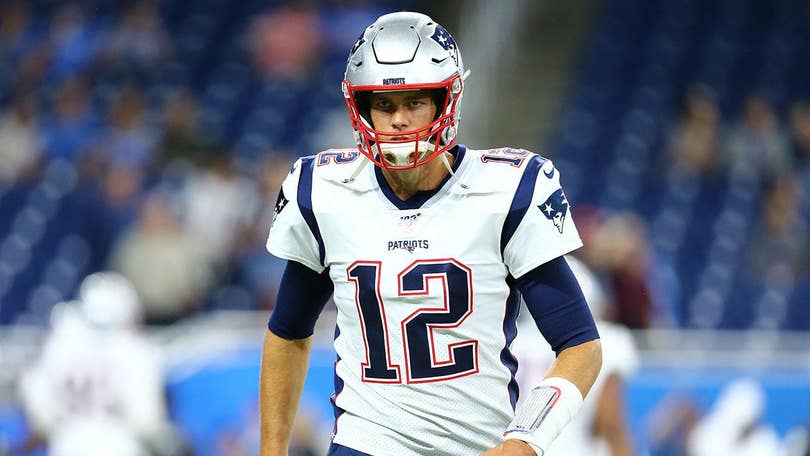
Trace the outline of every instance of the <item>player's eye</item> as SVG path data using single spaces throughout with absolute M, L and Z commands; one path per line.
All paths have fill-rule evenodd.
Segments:
M 392 105 L 392 104 L 389 100 L 383 99 L 379 99 L 373 102 L 373 106 L 375 109 L 382 110 L 387 110 L 391 109 Z

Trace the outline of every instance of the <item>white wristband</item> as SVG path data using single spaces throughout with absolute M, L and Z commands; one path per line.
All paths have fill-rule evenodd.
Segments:
M 513 420 L 509 425 L 504 433 L 504 440 L 515 439 L 526 442 L 534 449 L 538 456 L 542 456 L 552 442 L 573 418 L 579 410 L 583 401 L 582 395 L 578 388 L 571 382 L 561 377 L 549 377 L 531 391 L 529 398 L 517 409 Z

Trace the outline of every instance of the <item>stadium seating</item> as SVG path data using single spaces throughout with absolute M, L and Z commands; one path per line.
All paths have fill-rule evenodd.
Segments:
M 763 189 L 758 179 L 725 170 L 701 178 L 670 167 L 667 152 L 669 138 L 678 119 L 680 102 L 688 86 L 699 82 L 713 88 L 726 123 L 737 120 L 745 94 L 760 90 L 783 115 L 790 101 L 810 94 L 810 27 L 801 14 L 802 0 L 704 2 L 697 0 L 611 0 L 606 3 L 581 60 L 558 126 L 549 148 L 558 166 L 566 171 L 566 191 L 575 205 L 595 205 L 607 212 L 630 210 L 645 218 L 656 256 L 673 267 L 679 280 L 677 324 L 690 328 L 761 328 L 810 329 L 810 288 L 806 270 L 789 289 L 776 289 L 744 267 L 745 247 L 757 234 Z M 342 101 L 337 85 L 345 61 L 343 55 L 328 47 L 309 78 L 290 82 L 260 76 L 251 63 L 247 32 L 256 14 L 274 7 L 277 2 L 209 0 L 190 2 L 175 0 L 159 3 L 159 11 L 173 47 L 171 61 L 160 72 L 145 79 L 149 106 L 154 106 L 175 86 L 189 86 L 200 103 L 202 127 L 212 142 L 251 163 L 272 149 L 312 154 L 312 135 L 331 109 L 340 108 Z M 71 298 L 82 275 L 104 266 L 115 231 L 100 221 L 105 209 L 94 182 L 81 182 L 72 162 L 56 161 L 46 164 L 41 181 L 0 184 L 0 324 L 47 321 L 47 312 L 56 301 Z M 251 299 L 237 277 L 213 287 L 209 307 L 228 306 L 222 297 L 237 290 L 243 308 Z M 87 8 L 85 20 L 97 31 L 110 25 L 119 12 L 110 2 L 98 2 L 97 8 Z M 91 94 L 96 110 L 100 110 L 117 79 L 116 74 L 103 75 Z M 33 2 L 33 16 L 47 19 L 57 4 L 44 0 Z M 57 83 L 46 79 L 35 95 L 45 101 Z M 329 24 L 354 16 L 323 8 Z M 0 77 L 0 93 L 11 94 L 11 79 Z
M 790 0 L 767 2 L 749 0 L 720 2 L 613 0 L 607 2 L 579 68 L 558 129 L 551 142 L 555 160 L 567 173 L 566 190 L 574 204 L 596 205 L 606 212 L 628 210 L 640 214 L 647 220 L 656 254 L 674 265 L 681 284 L 681 326 L 693 328 L 717 328 L 808 329 L 807 318 L 801 322 L 790 315 L 806 315 L 810 300 L 807 270 L 792 293 L 775 290 L 742 266 L 747 245 L 759 229 L 762 185 L 755 177 L 723 171 L 703 178 L 679 173 L 668 163 L 668 138 L 677 122 L 681 98 L 690 84 L 702 83 L 713 89 L 727 125 L 737 120 L 745 94 L 756 91 L 765 95 L 783 115 L 790 101 L 808 95 L 810 36 L 805 2 Z

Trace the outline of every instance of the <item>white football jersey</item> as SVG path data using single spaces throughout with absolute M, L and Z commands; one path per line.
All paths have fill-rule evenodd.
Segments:
M 519 298 L 513 280 L 542 264 L 582 246 L 554 164 L 529 151 L 506 148 L 478 151 L 459 146 L 454 166 L 456 177 L 448 177 L 436 191 L 415 196 L 423 200 L 420 205 L 404 203 L 395 198 L 378 168 L 368 164 L 354 182 L 346 181 L 363 159 L 355 149 L 330 150 L 296 161 L 283 185 L 267 245 L 271 254 L 301 263 L 319 272 L 328 269 L 338 313 L 334 344 L 337 354 L 334 403 L 336 417 L 333 442 L 373 455 L 476 455 L 498 444 L 512 416 L 517 395 L 516 361 L 508 349 L 516 333 Z
M 111 448 L 128 448 L 140 437 L 150 437 L 161 431 L 167 420 L 163 395 L 162 369 L 157 349 L 141 335 L 130 331 L 97 329 L 79 318 L 68 313 L 57 321 L 43 348 L 42 354 L 30 370 L 26 371 L 20 384 L 22 401 L 33 427 L 48 437 L 49 443 L 65 450 L 54 454 L 102 454 L 90 452 L 90 448 L 106 448 L 108 454 L 130 455 L 135 453 Z M 68 452 L 67 448 L 75 448 L 84 442 L 84 451 L 77 453 Z M 103 445 L 98 447 L 99 433 L 104 434 Z M 84 438 L 96 434 L 96 444 Z M 113 427 L 118 428 L 117 432 L 97 431 Z M 121 447 L 111 444 L 114 440 L 120 443 Z M 126 439 L 116 438 L 128 434 Z

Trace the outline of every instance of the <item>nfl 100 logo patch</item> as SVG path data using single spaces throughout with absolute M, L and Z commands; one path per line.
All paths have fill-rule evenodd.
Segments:
M 421 212 L 413 214 L 398 216 L 397 226 L 401 232 L 410 233 L 414 232 L 421 218 Z

